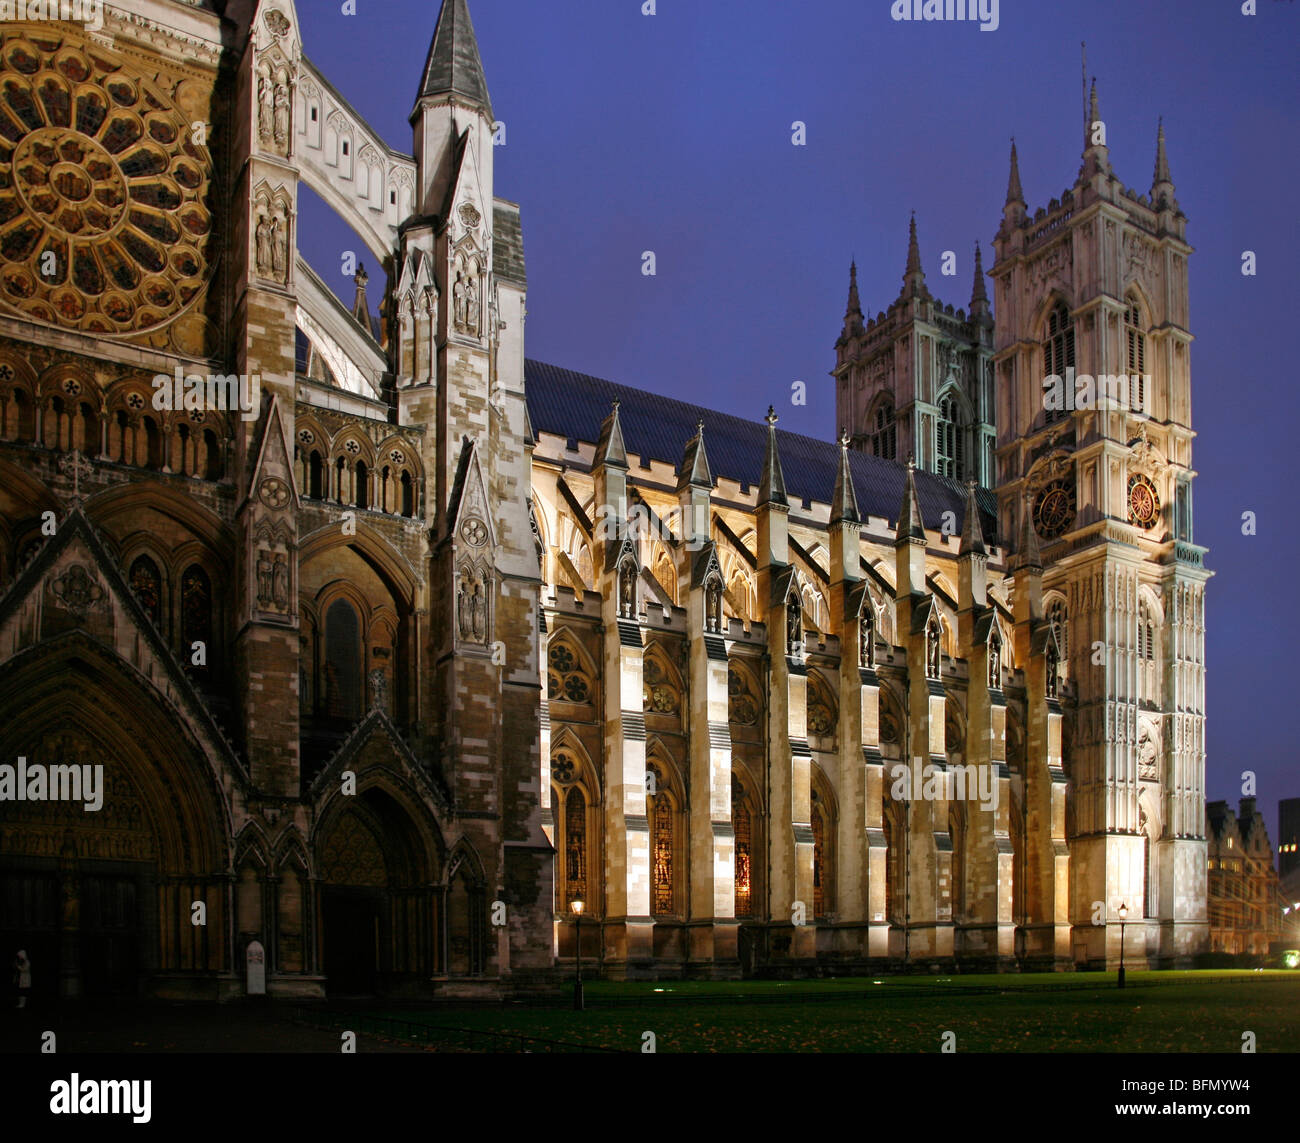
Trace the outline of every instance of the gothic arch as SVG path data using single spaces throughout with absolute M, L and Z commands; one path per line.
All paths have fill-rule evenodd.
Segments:
M 836 741 L 838 734 L 839 704 L 836 697 L 837 685 L 816 669 L 809 669 L 807 677 L 807 731 L 810 736 Z
M 569 726 L 563 725 L 553 733 L 550 750 L 552 785 L 581 785 L 589 797 L 592 805 L 600 805 L 602 800 L 599 776 L 592 759 L 581 741 Z M 573 759 L 572 781 L 566 781 L 562 776 L 556 774 L 555 762 L 556 756 L 565 752 Z
M 1074 307 L 1071 299 L 1064 289 L 1055 285 L 1039 302 L 1033 311 L 1028 327 L 1030 334 L 1029 340 L 1041 344 L 1046 336 L 1049 317 L 1058 305 L 1064 305 L 1073 320 Z
M 178 709 L 135 669 L 99 643 L 76 631 L 35 646 L 7 663 L 0 689 L 0 747 L 5 757 L 40 758 L 42 738 L 68 728 L 94 744 L 105 765 L 106 785 L 119 767 L 141 794 L 154 838 L 159 872 L 174 876 L 217 876 L 229 868 L 232 825 L 225 790 L 232 780 L 221 761 L 212 758 Z
M 222 554 L 233 550 L 235 538 L 231 529 L 192 496 L 166 486 L 152 483 L 140 484 L 130 483 L 100 492 L 87 502 L 86 512 L 93 525 L 104 534 L 117 554 L 120 542 L 114 538 L 114 521 L 119 514 L 126 513 L 129 519 L 134 519 L 142 508 L 153 509 L 169 517 L 190 532 L 201 543 L 221 575 L 228 576 L 234 571 Z
M 814 844 L 814 897 L 810 905 L 813 916 L 824 916 L 835 912 L 836 897 L 837 841 L 839 822 L 839 808 L 833 786 L 819 765 L 814 761 L 810 767 L 810 799 L 811 825 Z
M 264 829 L 258 820 L 249 818 L 240 829 L 234 840 L 234 852 L 231 864 L 235 871 L 251 864 L 263 877 L 272 871 L 272 863 L 268 857 L 269 845 Z
M 299 542 L 299 567 L 305 567 L 308 562 L 339 547 L 349 547 L 371 567 L 385 584 L 404 611 L 411 607 L 419 584 L 419 579 L 404 556 L 399 552 L 381 535 L 358 520 L 355 535 L 344 535 L 336 524 L 326 524 Z

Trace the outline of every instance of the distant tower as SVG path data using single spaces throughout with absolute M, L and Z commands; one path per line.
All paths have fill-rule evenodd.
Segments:
M 1118 906 L 1126 902 L 1129 920 L 1146 920 L 1148 945 L 1161 964 L 1185 963 L 1206 941 L 1204 627 L 1205 550 L 1192 543 L 1190 352 L 1185 218 L 1175 198 L 1161 126 L 1149 195 L 1124 186 L 1112 172 L 1094 82 L 1086 115 L 1082 164 L 1074 186 L 1031 216 L 1026 207 L 1014 141 L 1003 221 L 995 240 L 997 415 L 997 491 L 1002 534 L 1015 537 L 1031 526 L 1044 561 L 1043 605 L 1061 650 L 1063 674 L 1073 685 L 1078 705 L 1065 727 L 1071 794 L 1069 828 L 1075 958 L 1096 965 L 1118 959 Z M 1053 393 L 1079 394 L 1062 408 Z M 1099 901 L 1110 924 L 1094 923 Z M 1051 374 L 1075 383 L 1052 387 Z
M 1279 801 L 1279 828 L 1278 832 L 1279 876 L 1286 877 L 1296 870 L 1300 868 L 1300 798 L 1290 798 Z
M 969 313 L 937 301 L 926 286 L 914 217 L 910 223 L 908 254 L 902 289 L 887 311 L 864 323 L 858 291 L 855 263 L 850 269 L 849 297 L 842 333 L 836 344 L 836 428 L 849 425 L 850 447 L 892 460 L 914 455 L 918 468 L 962 481 L 972 479 L 991 487 L 995 428 L 992 383 L 993 321 L 983 280 L 982 257 L 977 245 L 974 254 L 974 278 Z

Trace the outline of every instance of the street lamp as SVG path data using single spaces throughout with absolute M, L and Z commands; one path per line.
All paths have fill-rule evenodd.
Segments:
M 1121 938 L 1120 961 L 1118 972 L 1118 987 L 1122 989 L 1125 985 L 1124 944 L 1125 925 L 1128 912 L 1128 907 L 1126 902 L 1121 902 L 1118 908 L 1118 912 L 1121 926 Z
M 571 903 L 571 909 L 575 916 L 575 961 L 576 969 L 574 993 L 574 1009 L 580 1011 L 584 1009 L 583 987 L 581 973 L 581 944 L 580 925 L 581 917 L 585 904 L 582 898 L 574 898 Z

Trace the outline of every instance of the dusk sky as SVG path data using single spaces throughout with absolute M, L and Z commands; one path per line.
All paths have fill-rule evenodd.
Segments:
M 995 32 L 971 23 L 894 23 L 886 0 L 658 0 L 653 17 L 636 0 L 469 0 L 496 118 L 506 125 L 506 145 L 496 149 L 496 194 L 521 203 L 528 276 L 527 357 L 757 419 L 774 403 L 784 428 L 831 440 L 838 432 L 831 369 L 845 306 L 849 260 L 856 255 L 863 309 L 874 316 L 899 294 L 910 210 L 915 209 L 927 285 L 945 303 L 969 304 L 974 241 L 983 244 L 987 268 L 1007 188 L 1009 137 L 1016 137 L 1025 196 L 1032 212 L 1073 185 L 1083 143 L 1080 42 L 1085 40 L 1116 177 L 1146 194 L 1151 184 L 1158 116 L 1164 117 L 1172 175 L 1194 253 L 1190 262 L 1196 543 L 1208 546 L 1208 797 L 1238 799 L 1243 769 L 1257 771 L 1259 801 L 1275 838 L 1277 799 L 1300 794 L 1289 665 L 1296 653 L 1293 574 L 1300 566 L 1296 505 L 1298 379 L 1281 351 L 1296 318 L 1300 165 L 1300 3 L 1258 0 L 1258 16 L 1243 16 L 1238 0 L 1089 1 L 1001 0 Z M 409 116 L 439 7 L 437 0 L 357 0 L 357 15 L 342 15 L 339 0 L 298 0 L 305 52 L 394 148 L 412 150 Z M 303 188 L 299 247 L 348 305 L 354 288 L 340 271 L 343 251 L 364 249 L 344 223 Z M 942 251 L 957 252 L 957 276 L 939 275 Z M 807 406 L 791 406 L 791 384 L 807 382 Z M 1257 276 L 1241 275 L 1244 250 L 1257 252 Z M 641 275 L 641 253 L 655 251 L 657 276 Z M 791 145 L 793 121 L 806 123 L 807 146 Z M 370 266 L 372 303 L 382 295 L 382 277 Z M 1245 511 L 1256 513 L 1256 535 L 1242 535 Z

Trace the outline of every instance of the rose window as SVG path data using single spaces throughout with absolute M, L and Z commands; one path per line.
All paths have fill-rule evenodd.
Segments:
M 81 383 L 74 378 L 69 378 L 64 381 L 63 389 L 68 395 L 75 396 L 81 393 L 82 388 Z
M 62 327 L 104 334 L 134 333 L 176 323 L 170 338 L 153 339 L 159 348 L 202 349 L 211 332 L 202 313 L 189 313 L 209 278 L 212 219 L 207 202 L 212 166 L 207 148 L 194 145 L 190 137 L 192 114 L 178 110 L 166 89 L 107 64 L 99 53 L 82 49 L 70 35 L 50 27 L 28 39 L 12 34 L 0 47 L 0 309 Z M 178 93 L 181 104 L 192 103 L 192 94 Z

